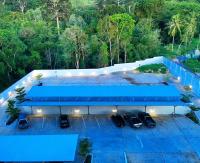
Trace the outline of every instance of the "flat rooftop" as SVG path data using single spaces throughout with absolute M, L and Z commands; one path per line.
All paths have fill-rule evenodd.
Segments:
M 71 134 L 67 135 L 20 135 L 4 136 L 0 136 L 0 142 L 1 146 L 0 151 L 0 159 L 1 161 L 16 162 L 20 161 L 21 162 L 27 162 L 32 161 L 30 162 L 57 161 L 74 161 L 75 157 L 76 148 L 77 144 L 78 136 L 77 134 Z
M 164 85 L 162 84 L 163 80 L 163 77 L 166 76 L 162 74 L 144 73 L 139 73 L 131 71 L 127 71 L 126 73 L 122 72 L 118 72 L 105 75 L 91 76 L 73 76 L 67 77 L 55 76 L 43 78 L 42 81 L 44 85 L 51 86 L 60 85 L 58 86 L 75 85 L 145 85 L 143 84 L 150 85 L 154 84 L 159 85 Z
M 117 85 L 113 86 L 97 85 L 86 86 L 78 85 L 72 85 L 68 86 L 36 86 L 32 87 L 30 91 L 27 93 L 26 97 L 27 99 L 31 99 L 41 97 L 39 98 L 52 97 L 178 97 L 180 96 L 180 92 L 174 86 L 170 86 L 154 85 L 150 86 L 144 85 L 145 86 L 125 85 Z
M 36 86 L 32 87 L 30 91 L 27 93 L 26 98 L 27 100 L 18 105 L 21 106 L 181 106 L 186 105 L 180 101 L 180 92 L 174 86 L 152 85 L 151 86 L 145 85 L 138 85 L 140 86 L 132 85 L 99 85 L 70 85 L 66 86 Z

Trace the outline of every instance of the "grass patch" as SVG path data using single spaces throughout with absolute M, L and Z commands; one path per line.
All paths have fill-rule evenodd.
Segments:
M 162 64 L 149 64 L 151 65 L 146 65 L 138 67 L 137 69 L 139 72 L 148 73 L 157 73 L 166 74 L 167 72 L 167 68 Z
M 190 69 L 194 72 L 196 73 L 200 73 L 200 61 L 197 59 L 188 59 L 188 60 L 184 62 L 184 65 Z

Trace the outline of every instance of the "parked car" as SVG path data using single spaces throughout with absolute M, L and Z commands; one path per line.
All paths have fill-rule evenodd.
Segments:
M 26 129 L 30 127 L 30 123 L 27 118 L 27 115 L 25 114 L 20 114 L 18 120 L 18 128 L 21 129 Z
M 149 113 L 141 112 L 139 112 L 138 115 L 139 119 L 144 123 L 144 125 L 150 128 L 152 128 L 156 126 L 156 123 L 150 115 Z
M 60 122 L 60 127 L 63 128 L 68 128 L 70 125 L 68 117 L 68 115 L 64 114 L 62 116 L 61 114 L 59 118 Z
M 39 82 L 37 86 L 43 86 L 43 83 L 41 82 Z
M 125 122 L 122 116 L 118 114 L 114 115 L 112 115 L 111 118 L 114 124 L 118 127 L 124 127 L 125 126 Z
M 124 116 L 124 118 L 130 126 L 131 127 L 140 128 L 142 125 L 142 121 L 135 115 L 137 114 L 131 113 L 125 113 Z

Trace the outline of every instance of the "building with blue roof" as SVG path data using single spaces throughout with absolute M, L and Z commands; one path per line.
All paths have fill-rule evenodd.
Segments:
M 82 114 L 105 114 L 120 111 L 130 111 L 138 109 L 142 107 L 143 111 L 147 111 L 150 107 L 171 107 L 173 113 L 176 106 L 185 106 L 185 104 L 180 100 L 181 96 L 179 91 L 174 86 L 156 85 L 141 85 L 139 86 L 133 85 L 77 85 L 72 85 L 68 86 L 33 86 L 26 96 L 26 100 L 19 105 L 25 107 L 27 112 L 28 110 L 32 114 L 64 114 L 73 114 L 77 113 Z

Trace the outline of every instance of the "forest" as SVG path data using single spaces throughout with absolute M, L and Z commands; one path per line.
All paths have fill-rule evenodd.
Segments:
M 66 69 L 95 68 L 113 65 L 119 63 L 134 62 L 134 61 L 161 55 L 168 57 L 174 57 L 195 49 L 199 48 L 200 42 L 200 0 L 0 0 L 0 90 L 2 90 L 34 69 Z

